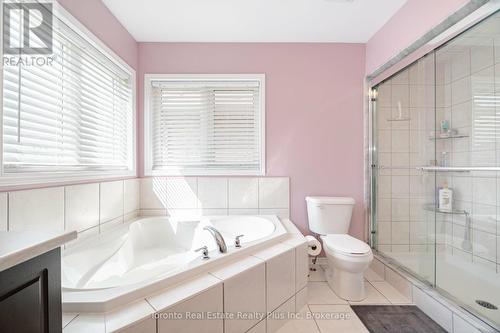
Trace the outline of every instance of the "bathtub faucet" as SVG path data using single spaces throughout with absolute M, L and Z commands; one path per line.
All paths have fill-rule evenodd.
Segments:
M 205 226 L 204 229 L 210 232 L 214 238 L 217 244 L 220 253 L 226 253 L 227 251 L 227 247 L 223 237 L 222 236 L 218 230 L 210 226 Z

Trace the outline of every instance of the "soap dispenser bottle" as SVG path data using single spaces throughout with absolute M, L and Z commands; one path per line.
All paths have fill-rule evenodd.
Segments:
M 449 188 L 448 189 L 448 184 L 445 180 L 443 187 L 439 190 L 439 204 L 438 208 L 442 211 L 451 212 L 452 210 L 453 195 L 453 191 Z

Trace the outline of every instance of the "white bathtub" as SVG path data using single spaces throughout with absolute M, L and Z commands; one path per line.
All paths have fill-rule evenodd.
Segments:
M 213 266 L 238 257 L 258 248 L 278 241 L 287 234 L 277 216 L 208 216 L 194 219 L 176 219 L 164 217 L 155 217 L 143 218 L 100 235 L 92 239 L 86 240 L 64 251 L 62 257 L 62 270 L 63 304 L 64 311 L 85 312 L 108 311 L 118 304 L 135 300 L 163 288 L 195 275 Z M 221 254 L 212 235 L 207 231 L 202 229 L 206 226 L 211 226 L 217 229 L 225 239 L 228 249 L 227 253 Z M 201 253 L 194 251 L 203 246 L 208 246 L 210 259 L 204 260 Z M 244 235 L 241 239 L 242 248 L 238 249 L 234 247 L 234 240 L 237 235 Z

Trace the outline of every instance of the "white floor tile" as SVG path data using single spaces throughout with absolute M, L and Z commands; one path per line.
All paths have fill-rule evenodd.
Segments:
M 335 333 L 339 332 L 346 333 L 368 333 L 368 331 L 353 311 L 348 305 L 310 305 L 309 307 L 315 318 L 317 324 L 321 333 Z
M 317 325 L 312 316 L 307 305 L 302 310 L 298 311 L 296 319 L 292 319 L 285 324 L 284 326 L 279 329 L 276 333 L 321 333 L 318 329 Z
M 368 268 L 365 272 L 364 275 L 366 280 L 371 281 L 369 282 L 376 281 L 384 281 L 384 278 L 379 275 L 374 271 L 372 269 Z
M 324 270 L 320 265 L 317 264 L 313 266 L 316 268 L 316 271 L 309 271 L 309 281 L 326 281 L 326 278 Z
M 360 301 L 350 301 L 349 303 L 354 305 L 365 304 L 390 304 L 389 300 L 386 298 L 376 289 L 368 282 L 365 282 L 365 289 L 366 297 L 364 300 Z
M 372 286 L 378 291 L 393 304 L 411 304 L 411 302 L 407 297 L 402 294 L 390 284 L 384 281 L 371 281 Z
M 326 282 L 308 282 L 308 304 L 347 304 L 347 302 L 336 295 L 329 286 Z

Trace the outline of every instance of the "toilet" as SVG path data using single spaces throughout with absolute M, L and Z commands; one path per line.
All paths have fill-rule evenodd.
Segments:
M 369 266 L 373 259 L 373 255 L 369 245 L 347 234 L 351 220 L 352 212 L 355 201 L 353 198 L 343 197 L 306 197 L 309 225 L 309 229 L 313 232 L 320 235 L 327 258 L 328 262 L 328 268 L 326 271 L 326 276 L 328 284 L 338 296 L 345 300 L 354 301 L 360 301 L 365 298 L 364 277 L 364 272 Z

